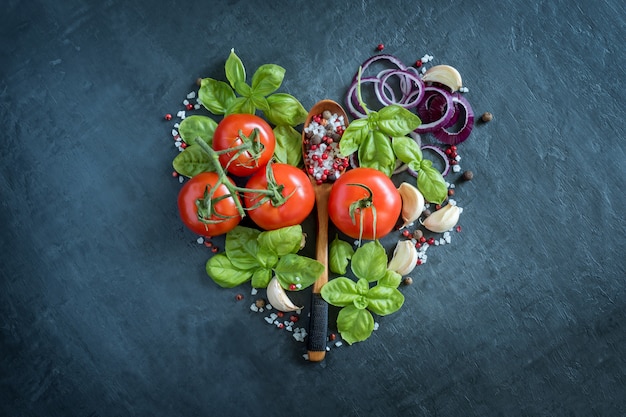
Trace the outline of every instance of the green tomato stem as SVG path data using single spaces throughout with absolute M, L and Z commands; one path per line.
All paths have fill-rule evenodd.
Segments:
M 238 197 L 237 191 L 237 187 L 232 184 L 229 180 L 226 173 L 219 162 L 219 156 L 216 151 L 211 148 L 206 142 L 199 138 L 195 138 L 195 142 L 202 150 L 208 154 L 211 159 L 213 167 L 218 176 L 218 180 L 216 184 L 209 192 L 208 198 L 213 199 L 214 193 L 218 189 L 220 184 L 223 184 L 228 190 L 241 217 L 245 217 L 245 211 Z

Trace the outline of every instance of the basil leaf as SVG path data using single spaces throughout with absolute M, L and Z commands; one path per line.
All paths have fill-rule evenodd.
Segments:
M 225 115 L 235 114 L 253 114 L 257 111 L 249 97 L 237 97 L 231 101 L 230 104 L 226 110 Z
M 264 96 L 255 94 L 251 94 L 250 99 L 253 105 L 258 109 L 262 110 L 263 112 L 267 112 L 269 109 L 269 104 L 267 100 Z
M 378 170 L 391 177 L 395 168 L 396 157 L 389 139 L 386 135 L 379 131 L 370 131 L 370 133 L 363 141 L 358 151 L 359 163 L 360 166 L 373 168 Z
M 205 151 L 198 145 L 191 145 L 186 148 L 175 157 L 172 164 L 176 172 L 190 178 L 202 172 L 215 171 L 213 161 Z
M 217 254 L 209 259 L 206 264 L 206 272 L 218 285 L 224 288 L 232 288 L 241 284 L 249 280 L 252 275 L 252 271 L 236 267 L 225 254 Z
M 347 269 L 348 263 L 354 253 L 353 247 L 347 242 L 339 239 L 337 234 L 332 242 L 331 242 L 329 250 L 329 270 L 338 274 L 345 274 Z
M 236 92 L 240 95 L 247 98 L 251 97 L 252 94 L 252 90 L 250 86 L 243 81 L 236 81 L 234 87 Z
M 360 295 L 353 300 L 353 306 L 361 310 L 366 309 L 368 306 L 368 299 L 366 296 Z
M 355 299 L 361 296 L 358 292 L 354 281 L 346 277 L 339 277 L 329 281 L 322 287 L 321 294 L 322 298 L 329 304 L 340 307 L 351 305 Z
M 345 156 L 348 156 L 357 151 L 364 140 L 368 136 L 370 131 L 367 118 L 353 120 L 348 126 L 344 132 L 339 143 L 340 147 L 340 153 Z
M 231 87 L 227 83 L 209 78 L 204 78 L 201 82 L 201 86 L 198 93 L 198 97 L 204 107 L 212 113 L 218 115 L 225 114 L 232 101 L 236 98 L 235 93 Z
M 255 72 L 252 78 L 251 86 L 254 93 L 255 94 L 266 96 L 272 93 L 278 89 L 282 83 L 286 69 L 274 64 L 263 64 Z
M 211 146 L 215 129 L 217 126 L 217 122 L 210 117 L 198 115 L 191 115 L 182 120 L 179 126 L 178 131 L 183 141 L 190 145 L 194 143 L 195 138 L 199 137 Z
M 284 288 L 288 288 L 292 284 L 300 284 L 300 290 L 311 286 L 321 275 L 325 269 L 324 265 L 316 260 L 306 257 L 290 253 L 280 258 L 274 270 L 276 277 Z
M 299 101 L 294 97 L 288 94 L 281 93 L 270 94 L 267 98 L 268 110 L 264 110 L 264 114 L 269 122 L 276 126 L 281 125 L 296 126 L 302 124 L 306 120 L 307 112 Z
M 406 109 L 398 105 L 389 105 L 379 110 L 377 125 L 379 130 L 389 136 L 404 136 L 417 128 L 421 124 L 421 120 L 417 115 Z
M 299 225 L 295 225 L 274 230 L 261 232 L 257 239 L 260 247 L 270 249 L 279 256 L 283 256 L 291 253 L 295 253 L 299 251 L 302 240 L 302 227 Z
M 290 126 L 284 125 L 278 125 L 273 130 L 276 141 L 274 153 L 274 158 L 279 162 L 289 164 L 297 167 L 302 165 L 303 158 L 302 155 L 302 138 L 300 133 Z
M 387 270 L 387 253 L 378 240 L 369 242 L 357 249 L 352 257 L 351 269 L 356 277 L 365 279 L 369 282 L 377 281 L 385 275 Z
M 421 163 L 421 168 L 417 177 L 417 187 L 427 201 L 432 203 L 441 204 L 447 197 L 447 185 L 440 172 L 436 169 L 432 167 L 432 161 L 425 159 Z
M 251 282 L 251 286 L 254 288 L 267 288 L 272 276 L 272 270 L 269 268 L 260 268 L 255 271 L 252 275 Z
M 275 267 L 278 263 L 279 257 L 274 251 L 266 247 L 259 247 L 256 257 L 260 266 L 263 268 L 271 269 Z
M 225 251 L 232 263 L 237 267 L 241 269 L 251 269 L 259 266 L 257 255 L 259 248 L 257 238 L 261 232 L 255 229 L 242 226 L 238 226 L 226 234 L 225 245 Z
M 246 78 L 246 73 L 245 68 L 240 58 L 236 54 L 232 48 L 230 54 L 225 64 L 225 69 L 226 77 L 230 83 L 231 87 L 235 88 L 237 82 L 240 81 L 245 82 Z
M 339 312 L 337 318 L 337 328 L 343 338 L 349 345 L 369 338 L 373 331 L 374 327 L 374 320 L 370 312 L 365 309 L 359 309 L 352 305 L 342 308 Z
M 402 306 L 404 302 L 404 296 L 398 289 L 382 285 L 377 285 L 370 289 L 367 295 L 368 301 L 368 309 L 374 313 L 382 316 L 390 314 L 399 310 Z
M 401 284 L 402 280 L 402 276 L 398 273 L 394 271 L 387 270 L 385 275 L 378 281 L 377 285 L 379 285 L 393 288 L 397 288 Z
M 398 137 L 394 137 L 392 141 L 392 145 L 394 152 L 398 159 L 405 163 L 410 164 L 422 161 L 423 155 L 420 147 L 416 141 L 406 136 L 400 136 Z
M 361 278 L 357 281 L 356 286 L 356 288 L 357 292 L 361 295 L 366 295 L 370 289 L 368 280 L 363 278 Z

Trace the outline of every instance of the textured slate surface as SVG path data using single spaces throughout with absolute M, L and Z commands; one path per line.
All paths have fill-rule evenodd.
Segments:
M 626 416 L 624 209 L 624 106 L 626 7 L 620 0 L 543 2 L 489 1 L 306 2 L 302 1 L 154 2 L 149 6 L 119 1 L 8 2 L 0 16 L 0 119 L 2 125 L 0 192 L 0 416 L 224 415 L 431 416 Z M 223 63 L 233 46 L 250 70 L 268 62 L 280 64 L 288 71 L 281 90 L 297 96 L 307 108 L 323 97 L 341 100 L 357 67 L 383 41 L 388 52 L 409 63 L 426 53 L 461 70 L 475 113 L 493 112 L 495 121 L 477 128 L 462 149 L 462 167 L 475 171 L 476 179 L 457 190 L 463 228 L 450 245 L 432 249 L 428 262 L 413 273 L 415 285 L 403 289 L 407 302 L 400 312 L 379 320 L 380 327 L 367 342 L 333 349 L 321 365 L 303 361 L 304 345 L 249 311 L 249 288 L 221 290 L 206 277 L 203 267 L 209 254 L 179 222 L 174 201 L 180 185 L 170 175 L 174 149 L 164 113 L 177 111 L 199 75 L 223 79 Z M 247 296 L 241 303 L 233 300 L 239 291 Z

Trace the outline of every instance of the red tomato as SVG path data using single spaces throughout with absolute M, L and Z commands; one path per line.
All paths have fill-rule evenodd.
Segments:
M 251 139 L 253 131 L 257 129 L 257 138 L 250 143 L 256 143 L 258 149 L 248 150 L 240 152 L 232 151 L 219 155 L 220 164 L 227 169 L 229 173 L 241 177 L 245 177 L 254 173 L 267 164 L 273 155 L 275 147 L 275 137 L 272 129 L 266 121 L 256 115 L 248 114 L 232 114 L 225 117 L 218 125 L 215 130 L 212 142 L 214 150 L 221 151 L 244 144 L 241 135 Z
M 192 177 L 181 189 L 178 196 L 178 206 L 180 216 L 183 222 L 190 230 L 199 235 L 204 236 L 215 236 L 223 234 L 231 230 L 238 225 L 241 219 L 233 197 L 227 197 L 213 203 L 213 214 L 204 218 L 209 222 L 203 222 L 200 218 L 198 213 L 199 209 L 197 203 L 202 201 L 208 186 L 210 189 L 216 185 L 219 177 L 216 173 L 210 172 L 205 172 Z M 228 189 L 224 184 L 220 184 L 213 195 L 213 200 L 228 194 Z M 239 199 L 239 195 L 234 197 Z
M 362 238 L 368 240 L 379 239 L 389 233 L 394 227 L 400 215 L 402 206 L 401 198 L 394 184 L 384 173 L 372 168 L 359 167 L 348 171 L 337 180 L 332 187 L 329 198 L 329 217 L 338 229 L 349 237 L 357 239 L 360 233 L 360 220 L 363 215 L 363 229 Z M 369 192 L 364 188 L 354 184 L 361 184 L 369 188 L 372 192 L 371 201 L 376 213 L 376 229 L 374 234 L 374 219 L 372 207 L 364 208 L 354 214 L 355 220 L 354 224 L 350 215 L 350 206 L 357 201 L 368 198 Z
M 250 218 L 260 227 L 266 230 L 271 230 L 294 225 L 301 224 L 311 212 L 315 203 L 315 196 L 313 187 L 307 175 L 301 170 L 291 165 L 280 163 L 274 163 L 270 165 L 276 184 L 283 189 L 280 193 L 283 197 L 289 196 L 284 204 L 277 206 L 270 198 L 258 207 L 248 211 Z M 246 184 L 246 188 L 268 190 L 268 180 L 265 168 L 252 175 Z M 245 192 L 243 198 L 245 206 L 249 209 L 259 202 L 265 196 L 261 194 Z

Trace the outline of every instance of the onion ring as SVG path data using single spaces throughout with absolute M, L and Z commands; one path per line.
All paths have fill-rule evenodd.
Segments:
M 399 105 L 405 108 L 411 108 L 417 106 L 424 95 L 425 86 L 420 77 L 416 76 L 410 72 L 403 70 L 394 70 L 392 71 L 386 71 L 380 78 L 380 82 L 378 85 L 378 90 L 384 104 L 388 105 L 393 104 Z M 392 101 L 384 94 L 385 86 L 388 86 L 388 79 L 392 76 L 399 76 L 401 81 L 401 88 L 403 93 L 403 98 L 399 101 Z M 410 90 L 406 88 L 406 84 L 410 86 Z M 403 83 L 405 88 L 402 88 Z
M 442 128 L 448 124 L 453 116 L 455 108 L 452 96 L 448 91 L 434 86 L 426 86 L 424 89 L 425 93 L 425 97 L 417 108 L 417 115 L 424 120 L 428 120 L 428 106 L 436 93 L 445 99 L 445 110 L 439 119 L 421 124 L 415 131 L 418 133 L 425 133 L 434 131 Z
M 454 126 L 457 122 L 452 123 L 449 121 L 440 128 L 432 132 L 434 137 L 441 142 L 450 145 L 456 145 L 466 140 L 469 136 L 473 128 L 474 120 L 474 113 L 469 103 L 465 97 L 458 93 L 453 95 L 452 96 L 453 106 L 455 110 L 455 114 L 459 117 L 464 117 L 462 125 L 458 131 L 454 132 L 449 131 L 448 129 Z

